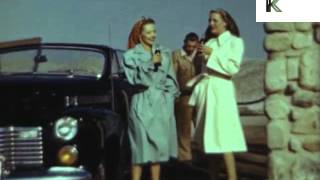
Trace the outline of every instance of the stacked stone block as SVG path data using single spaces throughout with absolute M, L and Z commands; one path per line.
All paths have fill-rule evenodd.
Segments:
M 264 41 L 264 47 L 268 54 L 268 61 L 266 65 L 265 90 L 268 95 L 265 104 L 265 110 L 270 120 L 267 129 L 267 140 L 270 151 L 269 160 L 269 173 L 268 175 L 270 180 L 316 180 L 320 179 L 320 102 L 320 47 L 314 38 L 314 23 L 290 22 L 283 23 L 277 22 L 263 24 L 267 34 Z

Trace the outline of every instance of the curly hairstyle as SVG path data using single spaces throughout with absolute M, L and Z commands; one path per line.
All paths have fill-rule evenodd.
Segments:
M 155 21 L 153 19 L 149 18 L 142 17 L 142 19 L 136 22 L 133 26 L 129 36 L 128 41 L 127 48 L 129 49 L 133 48 L 138 44 L 140 43 L 139 36 L 141 35 L 143 28 L 146 24 L 155 24 Z
M 215 9 L 217 10 L 212 10 L 208 13 L 210 14 L 215 13 L 221 14 L 220 15 L 225 23 L 227 24 L 226 27 L 226 29 L 230 31 L 234 36 L 240 37 L 240 32 L 237 25 L 232 17 L 228 12 L 223 9 Z M 204 39 L 206 43 L 209 39 L 216 37 L 211 31 L 211 30 L 210 26 L 208 26 L 205 32 L 205 37 Z

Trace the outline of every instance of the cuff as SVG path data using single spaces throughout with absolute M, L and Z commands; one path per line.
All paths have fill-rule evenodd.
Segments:
M 209 56 L 209 58 L 207 62 L 206 66 L 211 69 L 223 74 L 226 74 L 225 71 L 224 71 L 219 63 L 219 59 L 221 61 L 223 57 L 223 56 L 220 51 L 216 50 Z

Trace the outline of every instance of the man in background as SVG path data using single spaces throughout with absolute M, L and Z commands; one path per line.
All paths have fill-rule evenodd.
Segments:
M 175 112 L 177 129 L 178 141 L 178 161 L 192 161 L 191 141 L 192 119 L 192 108 L 188 104 L 189 97 L 191 94 L 191 89 L 186 87 L 186 83 L 196 75 L 200 73 L 202 69 L 202 65 L 201 56 L 198 56 L 197 49 L 199 45 L 199 38 L 196 33 L 190 32 L 185 36 L 184 43 L 182 49 L 175 50 L 172 57 L 173 63 L 174 68 L 176 73 L 178 82 L 180 87 L 181 95 L 177 100 L 175 104 Z

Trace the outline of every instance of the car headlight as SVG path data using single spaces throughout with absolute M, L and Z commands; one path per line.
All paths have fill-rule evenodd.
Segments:
M 72 117 L 66 116 L 67 117 L 63 117 L 57 120 L 54 125 L 54 133 L 56 137 L 65 141 L 68 141 L 74 138 L 76 135 L 78 131 L 78 123 L 77 119 L 76 119 Z

